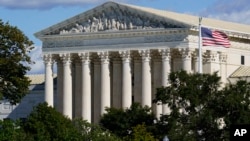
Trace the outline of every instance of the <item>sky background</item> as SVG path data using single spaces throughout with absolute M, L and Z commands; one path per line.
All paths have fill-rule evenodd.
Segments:
M 33 34 L 39 31 L 64 20 L 74 16 L 85 11 L 93 8 L 107 1 L 108 0 L 0 0 L 0 18 L 5 22 L 9 22 L 11 25 L 16 26 L 31 40 L 34 42 L 35 49 L 32 51 L 31 56 L 32 60 L 36 62 L 36 64 L 32 65 L 29 74 L 38 74 L 44 72 L 44 67 L 42 59 L 41 41 L 35 38 Z M 250 0 L 114 0 L 112 1 L 131 4 L 141 6 L 170 11 L 189 14 L 200 16 L 214 18 L 234 22 L 245 24 L 250 24 Z

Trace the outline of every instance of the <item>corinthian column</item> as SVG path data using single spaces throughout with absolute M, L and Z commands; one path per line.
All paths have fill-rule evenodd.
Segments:
M 123 66 L 122 71 L 122 108 L 124 108 L 125 109 L 130 107 L 132 102 L 132 77 L 131 72 L 130 59 L 131 61 L 130 55 L 130 51 L 122 51 L 120 52 L 119 52 L 122 58 L 122 62 Z
M 141 81 L 142 85 L 142 106 L 146 106 L 146 105 L 150 107 L 151 107 L 152 100 L 151 93 L 151 76 L 150 61 L 151 59 L 150 54 L 150 50 L 140 50 L 139 53 L 142 57 L 142 83 Z
M 171 61 L 170 50 L 169 48 L 167 49 L 163 49 L 159 50 L 159 51 L 162 56 L 162 86 L 166 87 L 166 85 L 167 87 L 169 83 L 168 81 L 168 77 L 171 71 L 171 64 L 170 66 Z M 168 105 L 167 104 L 163 104 L 162 107 L 162 114 L 164 114 L 165 115 L 170 113 L 170 109 Z
M 70 54 L 60 54 L 61 59 L 62 57 L 63 65 L 63 87 L 62 104 L 62 111 L 63 115 L 64 115 L 71 119 L 72 117 L 72 81 L 71 62 L 71 58 Z
M 101 59 L 101 103 L 100 101 L 101 110 L 100 108 L 101 115 L 105 113 L 106 112 L 105 109 L 106 107 L 110 107 L 110 97 L 111 99 L 110 92 L 110 75 L 109 60 L 109 56 L 108 52 L 99 52 L 98 54 Z
M 81 115 L 83 119 L 89 121 L 87 122 L 91 122 L 91 77 L 90 64 L 89 53 L 79 53 L 79 57 L 81 58 L 82 66 L 82 76 L 81 83 L 82 81 L 81 94 L 81 111 Z
M 49 106 L 53 106 L 51 107 L 55 106 L 53 104 L 53 77 L 52 65 L 53 63 L 52 59 L 52 55 L 50 54 L 45 54 L 43 57 L 45 65 L 45 102 L 47 102 Z

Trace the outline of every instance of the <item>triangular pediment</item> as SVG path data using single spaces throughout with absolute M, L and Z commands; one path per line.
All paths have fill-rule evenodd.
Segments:
M 103 32 L 125 30 L 138 30 L 160 28 L 177 28 L 190 27 L 186 24 L 182 23 L 169 19 L 150 13 L 132 7 L 124 4 L 120 4 L 113 2 L 107 2 L 97 7 L 85 12 L 75 16 L 62 22 L 36 33 L 35 36 L 54 35 L 72 34 L 79 33 L 84 33 Z
M 143 7 L 132 5 L 113 2 L 107 2 L 103 4 L 92 9 L 77 15 L 71 18 L 49 27 L 39 32 L 35 33 L 35 36 L 39 38 L 49 35 L 81 34 L 99 32 L 104 32 L 126 30 L 141 30 L 163 28 L 189 28 L 197 30 L 198 22 L 199 17 L 196 16 L 155 9 Z M 250 38 L 250 26 L 242 24 L 229 22 L 214 19 L 206 18 L 202 18 L 202 26 L 208 27 L 221 30 L 231 36 L 241 36 L 245 38 Z

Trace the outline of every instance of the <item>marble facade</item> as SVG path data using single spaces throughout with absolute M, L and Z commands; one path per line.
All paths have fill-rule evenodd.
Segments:
M 186 22 L 185 18 L 189 18 L 192 22 L 195 16 L 179 15 L 182 21 L 173 18 L 175 15 L 162 14 L 159 10 L 155 10 L 123 4 L 108 2 L 100 6 L 50 27 L 35 34 L 43 43 L 43 56 L 45 64 L 45 100 L 50 105 L 55 107 L 62 113 L 70 118 L 81 117 L 90 122 L 98 122 L 101 115 L 105 113 L 105 107 L 128 108 L 134 102 L 138 102 L 145 106 L 150 106 L 158 118 L 162 114 L 167 114 L 169 111 L 167 105 L 157 104 L 151 104 L 157 87 L 168 86 L 168 74 L 173 71 L 184 70 L 190 73 L 198 73 L 198 26 Z M 227 83 L 230 76 L 240 65 L 240 56 L 245 56 L 245 61 L 244 65 L 250 66 L 250 58 L 249 33 L 245 34 L 240 34 L 241 32 L 223 30 L 231 36 L 231 48 L 215 47 L 205 47 L 202 49 L 203 67 L 203 73 L 209 73 L 218 72 L 222 82 Z M 53 92 L 53 73 L 57 73 L 57 90 Z M 57 66 L 57 72 L 53 72 L 53 65 Z M 234 25 L 224 22 L 232 27 Z M 242 28 L 248 28 L 249 26 L 242 26 Z

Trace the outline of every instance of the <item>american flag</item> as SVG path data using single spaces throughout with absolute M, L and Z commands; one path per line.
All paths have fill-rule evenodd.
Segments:
M 207 28 L 203 27 L 201 27 L 202 44 L 204 46 L 222 46 L 228 48 L 230 47 L 230 43 L 227 35 L 224 33 L 220 31 L 215 30 L 211 30 Z

